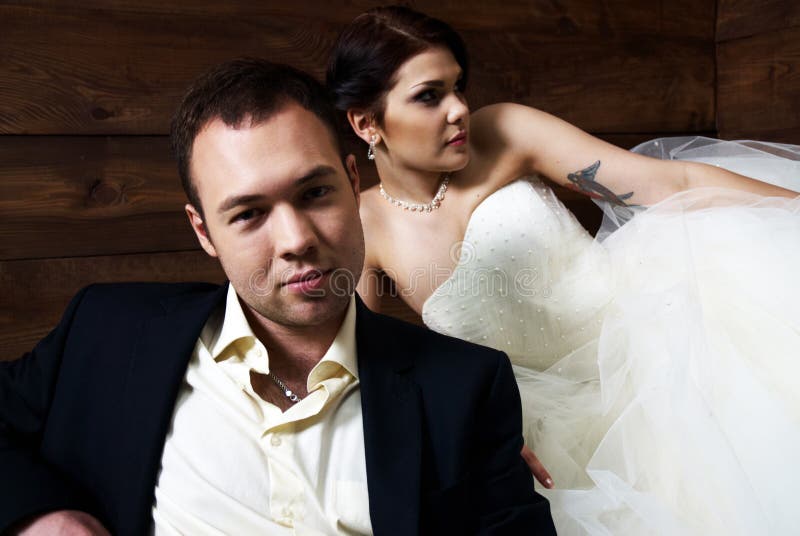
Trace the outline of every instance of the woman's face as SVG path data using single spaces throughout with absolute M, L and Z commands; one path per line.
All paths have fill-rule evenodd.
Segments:
M 468 141 L 469 111 L 462 91 L 461 68 L 447 48 L 433 48 L 425 51 L 407 60 L 397 71 L 396 84 L 386 95 L 383 123 L 375 128 L 382 142 L 378 150 L 385 150 L 393 167 L 430 171 L 451 171 L 463 168 L 469 162 Z

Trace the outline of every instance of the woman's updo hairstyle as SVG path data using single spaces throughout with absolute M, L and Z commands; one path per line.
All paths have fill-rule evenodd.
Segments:
M 345 113 L 349 109 L 359 109 L 370 113 L 378 123 L 382 124 L 384 108 L 383 96 L 396 84 L 396 73 L 400 66 L 415 55 L 434 47 L 444 47 L 450 51 L 462 70 L 462 88 L 466 87 L 468 71 L 468 60 L 466 48 L 460 36 L 447 23 L 403 6 L 388 6 L 370 9 L 353 20 L 340 34 L 335 44 L 327 69 L 326 82 L 337 109 Z

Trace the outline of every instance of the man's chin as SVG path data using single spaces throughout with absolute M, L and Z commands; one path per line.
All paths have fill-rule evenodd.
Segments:
M 321 296 L 303 296 L 298 299 L 290 300 L 294 303 L 285 303 L 270 315 L 261 315 L 277 323 L 297 328 L 321 326 L 333 321 L 340 322 L 346 310 L 350 300 L 350 295 L 342 296 L 328 292 Z

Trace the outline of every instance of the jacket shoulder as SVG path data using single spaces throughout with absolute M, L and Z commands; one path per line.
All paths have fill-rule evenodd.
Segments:
M 508 363 L 508 357 L 504 352 L 436 332 L 426 327 L 410 323 L 378 313 L 370 313 L 374 318 L 376 327 L 380 332 L 380 336 L 387 347 L 391 347 L 393 352 L 398 352 L 406 356 L 413 365 L 424 370 L 433 370 L 452 373 L 458 369 L 463 375 L 471 370 L 477 369 L 485 373 L 493 373 L 498 367 Z
M 137 282 L 133 283 L 109 283 L 93 284 L 81 290 L 83 294 L 83 303 L 100 304 L 108 303 L 118 307 L 122 305 L 131 306 L 142 306 L 157 305 L 163 301 L 175 298 L 185 298 L 200 297 L 221 289 L 220 285 L 199 282 L 185 283 L 162 283 Z

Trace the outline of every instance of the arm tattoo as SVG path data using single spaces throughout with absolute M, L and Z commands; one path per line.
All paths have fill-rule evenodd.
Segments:
M 629 206 L 625 201 L 634 195 L 634 192 L 629 192 L 621 195 L 617 195 L 613 192 L 595 180 L 595 176 L 601 164 L 599 160 L 590 166 L 574 173 L 569 173 L 567 177 L 577 188 L 573 188 L 595 199 L 606 201 L 619 206 Z

